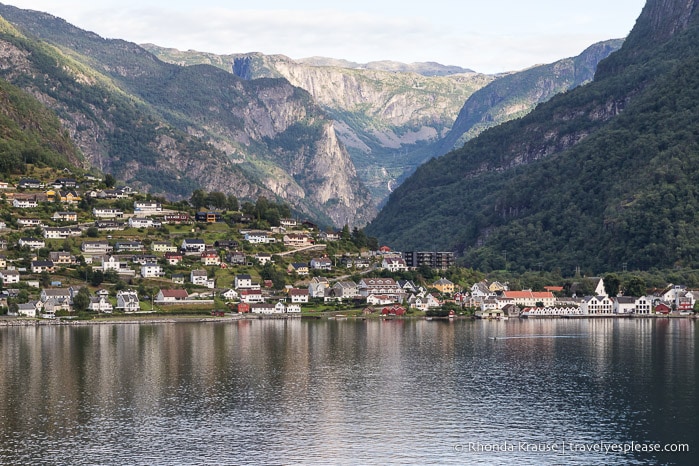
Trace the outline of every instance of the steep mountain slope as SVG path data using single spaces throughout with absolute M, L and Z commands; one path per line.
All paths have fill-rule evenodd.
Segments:
M 366 230 L 396 248 L 452 249 L 464 253 L 466 263 L 480 268 L 559 269 L 569 273 L 578 265 L 591 272 L 614 269 L 686 266 L 699 266 L 699 143 L 696 122 L 699 118 L 699 31 L 695 0 L 649 0 L 629 37 L 620 50 L 601 63 L 594 82 L 553 98 L 525 117 L 484 132 L 460 149 L 426 164 L 392 194 L 385 208 Z
M 535 106 L 550 99 L 555 95 L 577 87 L 592 80 L 599 62 L 621 47 L 623 39 L 616 39 L 595 44 L 589 47 L 578 56 L 560 60 L 551 64 L 535 66 L 529 69 L 503 76 L 480 89 L 470 96 L 461 110 L 451 129 L 435 150 L 435 155 L 442 155 L 470 140 L 486 129 L 523 116 L 530 112 Z
M 245 80 L 264 78 L 285 78 L 292 84 L 309 92 L 313 98 L 334 120 L 338 136 L 347 148 L 361 178 L 371 190 L 374 197 L 379 201 L 386 197 L 399 179 L 403 178 L 430 157 L 429 146 L 440 141 L 451 127 L 460 108 L 472 93 L 497 77 L 430 63 L 406 65 L 393 62 L 376 62 L 364 65 L 338 60 L 315 58 L 296 61 L 281 55 L 264 55 L 259 53 L 235 54 L 221 56 L 201 52 L 166 49 L 151 45 L 143 46 L 164 61 L 181 65 L 210 64 L 232 72 Z
M 349 218 L 351 225 L 363 225 L 375 212 L 369 194 L 359 181 L 347 152 L 337 139 L 332 122 L 305 92 L 282 80 L 269 79 L 247 82 L 211 66 L 182 67 L 164 63 L 137 45 L 118 40 L 106 40 L 49 15 L 0 5 L 0 14 L 22 32 L 36 40 L 5 30 L 0 36 L 0 77 L 30 93 L 56 112 L 89 163 L 152 192 L 174 196 L 188 196 L 194 188 L 231 192 L 239 197 L 252 198 L 262 195 L 282 198 L 297 209 L 325 224 L 343 225 Z

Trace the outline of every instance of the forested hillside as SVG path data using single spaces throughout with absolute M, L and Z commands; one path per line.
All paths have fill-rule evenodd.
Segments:
M 551 99 L 526 117 L 487 131 L 460 149 L 423 166 L 397 190 L 367 232 L 400 249 L 451 249 L 462 253 L 464 262 L 477 268 L 560 269 L 571 272 L 578 266 L 591 272 L 627 268 L 640 269 L 699 266 L 699 148 L 697 144 L 699 113 L 699 35 L 694 2 L 650 0 L 622 49 L 601 63 L 595 82 Z

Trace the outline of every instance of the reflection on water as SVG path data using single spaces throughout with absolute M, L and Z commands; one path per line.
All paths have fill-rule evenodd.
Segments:
M 309 321 L 299 319 L 248 321 L 219 324 L 108 325 L 84 327 L 17 327 L 0 329 L 0 464 L 250 464 L 273 463 L 296 464 L 422 463 L 533 464 L 691 464 L 699 445 L 695 440 L 698 424 L 696 322 L 682 319 L 610 319 L 425 322 L 421 321 Z M 689 443 L 690 453 L 643 453 L 560 452 L 563 442 L 584 445 L 633 442 Z M 558 445 L 559 451 L 530 451 Z

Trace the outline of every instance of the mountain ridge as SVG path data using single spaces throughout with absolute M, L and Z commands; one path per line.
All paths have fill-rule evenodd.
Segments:
M 423 165 L 392 194 L 384 208 L 366 230 L 397 249 L 443 249 L 461 252 L 465 264 L 487 270 L 510 267 L 519 270 L 564 269 L 570 273 L 578 266 L 588 273 L 625 268 L 677 267 L 699 265 L 699 223 L 694 216 L 699 175 L 696 169 L 697 137 L 693 123 L 699 114 L 697 72 L 699 68 L 696 2 L 679 0 L 649 0 L 624 46 L 599 64 L 595 81 L 551 99 L 526 116 L 485 131 L 462 148 Z M 644 30 L 649 25 L 657 25 L 659 32 Z M 649 32 L 656 42 L 646 42 Z

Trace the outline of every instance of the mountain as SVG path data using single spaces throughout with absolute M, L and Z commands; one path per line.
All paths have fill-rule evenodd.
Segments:
M 524 117 L 487 130 L 461 148 L 424 165 L 392 193 L 385 207 L 365 231 L 397 249 L 456 250 L 466 264 L 487 270 L 496 268 L 561 270 L 570 273 L 578 266 L 591 273 L 625 268 L 640 269 L 699 266 L 699 134 L 696 123 L 699 119 L 699 32 L 695 0 L 649 0 L 621 49 L 601 62 L 593 82 L 552 98 Z
M 347 148 L 360 176 L 380 204 L 396 186 L 427 160 L 444 153 L 487 128 L 526 114 L 538 104 L 592 79 L 598 62 L 620 47 L 622 40 L 611 40 L 591 46 L 579 56 L 517 72 L 488 76 L 465 69 L 430 63 L 405 64 L 387 61 L 362 64 L 320 57 L 296 60 L 280 55 L 265 55 L 258 53 L 222 55 L 162 48 L 151 44 L 143 46 L 163 60 L 181 65 L 210 64 L 232 72 L 243 79 L 268 78 L 284 78 L 309 92 L 335 122 L 338 136 Z
M 149 192 L 175 198 L 188 197 L 195 188 L 227 192 L 247 200 L 265 196 L 286 201 L 298 211 L 325 225 L 363 225 L 375 214 L 370 195 L 357 176 L 355 167 L 337 136 L 333 122 L 306 92 L 281 79 L 242 80 L 213 66 L 203 65 L 183 67 L 163 62 L 139 46 L 120 40 L 107 40 L 47 14 L 0 4 L 0 79 L 33 97 L 52 111 L 87 163 Z
M 431 147 L 442 139 L 452 126 L 460 109 L 471 94 L 497 78 L 454 67 L 449 67 L 433 63 L 403 64 L 395 62 L 375 62 L 367 64 L 358 64 L 342 60 L 315 58 L 296 61 L 282 55 L 265 55 L 257 53 L 222 55 L 162 48 L 152 45 L 143 45 L 161 60 L 181 65 L 209 64 L 228 71 L 245 80 L 265 78 L 284 78 L 293 85 L 305 89 L 334 121 L 338 136 L 348 150 L 359 175 L 379 204 L 399 181 L 432 156 Z
M 623 39 L 615 39 L 594 44 L 575 57 L 563 59 L 550 64 L 535 66 L 525 70 L 506 74 L 473 93 L 465 103 L 451 129 L 434 150 L 435 155 L 442 155 L 455 148 L 461 147 L 464 143 L 489 128 L 526 115 L 539 104 L 548 100 L 555 95 L 575 88 L 592 80 L 599 62 L 621 47 Z

